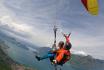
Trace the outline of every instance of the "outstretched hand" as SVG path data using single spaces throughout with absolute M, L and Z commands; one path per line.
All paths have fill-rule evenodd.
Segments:
M 67 34 L 69 35 L 62 33 L 65 38 L 67 37 L 70 38 L 68 37 L 72 34 L 71 33 Z
M 57 60 L 53 60 L 53 63 L 56 64 L 57 64 Z
M 71 34 L 70 32 L 68 36 L 72 35 Z
M 66 40 L 66 42 L 69 42 L 69 38 L 71 34 L 72 33 L 67 34 L 69 35 L 62 33 Z

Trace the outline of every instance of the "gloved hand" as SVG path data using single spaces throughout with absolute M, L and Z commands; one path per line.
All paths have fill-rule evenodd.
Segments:
M 57 60 L 53 60 L 53 63 L 56 64 L 57 64 Z

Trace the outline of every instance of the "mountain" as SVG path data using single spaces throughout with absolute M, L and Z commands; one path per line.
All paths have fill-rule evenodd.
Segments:
M 11 66 L 17 68 L 15 67 L 20 67 L 22 66 L 17 64 L 17 63 L 15 64 L 14 62 L 18 62 L 20 64 L 26 64 L 28 66 L 34 65 L 31 67 L 34 67 L 38 69 L 38 70 L 42 70 L 44 67 L 44 70 L 52 70 L 55 68 L 50 64 L 49 60 L 44 60 L 39 62 L 36 60 L 34 55 L 36 54 L 40 54 L 38 55 L 42 56 L 44 55 L 51 49 L 47 47 L 41 47 L 39 48 L 35 46 L 33 46 L 30 44 L 24 42 L 20 42 L 19 40 L 12 37 L 8 36 L 3 33 L 1 33 L 0 36 L 0 47 L 1 45 L 0 50 L 1 48 L 0 55 L 0 61 L 1 59 L 0 64 L 2 65 L 0 65 L 1 67 L 0 68 L 8 68 L 5 70 L 11 70 Z M 64 70 L 70 70 L 68 69 L 73 70 L 97 70 L 101 69 L 99 70 L 104 70 L 104 60 L 96 59 L 89 55 L 87 55 L 80 53 L 77 51 L 74 52 L 76 53 L 72 52 L 72 56 L 70 61 L 65 64 L 62 68 Z M 11 53 L 13 53 L 12 51 L 16 52 L 12 55 L 15 55 L 15 61 L 11 60 L 14 58 L 11 59 L 7 54 L 4 54 L 9 52 L 6 52 L 6 49 L 8 49 L 13 45 L 8 45 L 7 41 L 8 42 L 9 42 L 16 45 L 17 46 L 13 46 L 14 48 L 19 47 L 19 49 L 15 49 L 18 50 L 19 50 L 19 51 L 11 50 Z M 9 59 L 8 61 L 3 59 Z M 21 54 L 17 54 L 17 53 L 22 53 Z M 10 65 L 10 64 L 14 64 L 15 65 Z M 4 58 L 6 57 L 8 56 L 8 58 Z M 20 52 L 20 48 L 21 50 L 21 52 Z M 24 68 L 24 67 L 25 66 L 21 67 Z M 0 70 L 4 70 L 2 69 L 0 69 Z M 30 52 L 27 52 L 28 51 Z M 34 53 L 31 53 L 32 52 Z M 27 58 L 28 57 L 30 58 Z M 8 62 L 9 61 L 11 62 Z
M 9 48 L 5 46 L 7 45 L 4 46 L 4 43 L 2 46 L 0 43 L 0 70 L 33 70 L 33 69 L 25 66 L 21 64 L 20 64 L 9 57 L 5 52 L 5 47 L 6 49 Z M 35 69 L 34 68 L 34 70 L 35 70 Z
M 86 55 L 84 55 L 72 54 L 72 59 L 70 61 L 71 67 L 72 67 L 76 70 L 104 70 L 104 60 L 96 59 L 89 55 L 84 56 Z
M 65 64 L 62 69 L 65 70 L 104 70 L 104 60 L 97 59 L 92 57 L 92 56 L 85 54 L 84 53 L 84 52 L 79 51 L 76 51 L 72 52 L 72 55 L 70 61 Z M 42 55 L 46 54 L 46 50 L 47 51 L 51 48 L 44 47 L 43 48 L 39 48 L 41 49 L 39 50 L 41 55 Z
M 37 49 L 36 45 L 34 48 L 34 45 L 31 44 L 24 41 L 18 40 L 17 38 L 10 36 L 6 34 L 4 33 L 6 32 L 2 32 L 0 29 L 0 42 L 2 46 L 4 41 L 6 44 L 6 42 L 10 42 L 10 43 L 14 44 L 19 47 L 26 50 L 30 50 L 30 48 Z M 7 48 L 7 45 L 6 46 Z

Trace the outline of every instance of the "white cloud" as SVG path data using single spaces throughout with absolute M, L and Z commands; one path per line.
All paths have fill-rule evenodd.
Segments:
M 48 42 L 49 45 L 50 41 L 49 43 L 50 39 L 53 39 L 48 37 L 50 36 L 47 36 L 50 34 L 44 33 L 45 32 L 41 30 L 34 26 L 32 26 L 28 24 L 20 23 L 22 24 L 15 22 L 17 21 L 13 21 L 13 18 L 9 16 L 4 16 L 2 17 L 1 17 L 0 21 L 1 21 L 0 25 L 1 27 L 5 27 L 6 29 L 10 28 L 8 29 L 17 33 L 17 35 L 10 32 L 8 32 L 11 36 L 15 36 L 14 37 L 23 39 L 24 38 L 25 41 L 25 38 L 31 42 L 34 43 L 35 41 L 35 45 L 37 42 L 37 45 L 41 46 L 43 46 L 41 45 L 46 46 Z M 23 38 L 19 36 L 18 34 L 23 34 L 24 36 Z
M 95 49 L 96 50 L 94 51 L 99 50 L 94 48 L 95 47 L 104 46 L 103 41 L 104 43 L 104 26 L 103 22 L 104 16 L 101 16 L 104 14 L 100 14 L 100 15 L 95 17 L 95 16 L 88 15 L 83 7 L 79 1 L 73 0 L 65 0 L 67 1 L 59 0 L 54 0 L 50 1 L 48 0 L 44 0 L 44 2 L 41 0 L 24 0 L 20 1 L 16 0 L 10 0 L 10 2 L 6 1 L 2 2 L 2 7 L 0 4 L 1 10 L 3 10 L 4 15 L 1 15 L 2 13 L 1 11 L 0 18 L 1 24 L 0 22 L 0 27 L 5 26 L 3 27 L 8 27 L 5 29 L 8 29 L 17 33 L 17 34 L 13 33 L 8 31 L 10 34 L 17 38 L 20 38 L 35 44 L 43 46 L 51 46 L 49 45 L 53 43 L 53 36 L 52 27 L 54 22 L 58 21 L 58 27 L 60 28 L 58 34 L 57 38 L 59 42 L 59 40 L 63 40 L 63 38 L 60 32 L 64 31 L 65 32 L 72 32 L 71 41 L 73 45 L 74 48 L 78 48 L 78 47 L 82 49 L 85 48 L 90 48 L 90 47 Z M 24 36 L 18 35 L 19 34 L 21 34 Z M 35 3 L 33 2 L 31 1 L 35 1 Z M 100 47 L 99 52 L 101 49 Z M 102 4 L 101 1 L 100 3 Z M 70 6 L 69 4 L 70 2 Z M 101 9 L 100 11 L 102 11 Z M 7 10 L 4 10 L 5 9 Z M 87 49 L 86 50 L 87 52 Z

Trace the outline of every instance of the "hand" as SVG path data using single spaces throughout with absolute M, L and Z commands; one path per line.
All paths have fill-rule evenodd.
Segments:
M 62 35 L 65 37 L 66 37 L 66 33 L 65 35 L 62 31 Z
M 53 60 L 53 63 L 56 64 L 57 64 L 57 60 Z
M 72 35 L 71 34 L 70 32 L 68 36 Z
M 69 35 L 62 33 L 65 38 L 70 36 L 71 34 L 72 33 L 67 34 Z
M 66 38 L 66 42 L 69 43 L 70 42 L 70 38 L 69 38 L 71 34 L 70 32 L 68 35 L 67 35 L 63 33 L 62 33 L 65 38 Z

